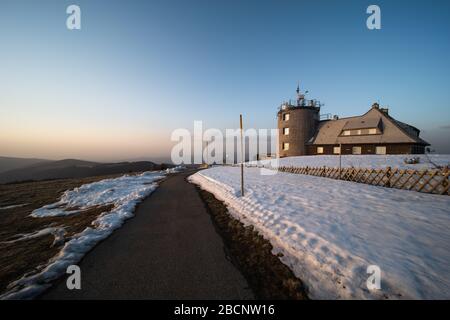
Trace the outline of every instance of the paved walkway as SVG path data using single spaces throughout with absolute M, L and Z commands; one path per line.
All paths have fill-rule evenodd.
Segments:
M 202 201 L 193 185 L 185 181 L 189 173 L 182 173 L 168 177 L 151 196 L 140 205 L 134 218 L 130 219 L 118 230 L 88 253 L 79 265 L 81 269 L 81 290 L 68 290 L 65 285 L 66 276 L 41 298 L 45 299 L 246 299 L 254 297 L 246 281 L 237 269 L 230 263 L 225 254 L 222 240 L 216 232 Z

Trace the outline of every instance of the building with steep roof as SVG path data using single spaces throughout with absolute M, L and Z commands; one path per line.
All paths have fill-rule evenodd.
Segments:
M 419 137 L 420 130 L 408 124 L 398 121 L 390 116 L 387 108 L 380 108 L 379 103 L 374 103 L 369 111 L 360 116 L 341 118 L 336 117 L 321 119 L 320 112 L 321 103 L 315 100 L 307 100 L 297 87 L 297 99 L 295 103 L 288 102 L 282 104 L 277 114 L 279 134 L 279 157 L 293 156 L 329 154 L 423 154 L 428 143 Z

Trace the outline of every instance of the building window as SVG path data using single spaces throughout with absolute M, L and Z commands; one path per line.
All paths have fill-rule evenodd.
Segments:
M 352 149 L 352 154 L 359 155 L 361 154 L 361 149 L 363 149 L 359 146 L 354 146 Z
M 376 149 L 376 154 L 382 155 L 386 154 L 386 146 L 377 146 Z
M 283 134 L 285 135 L 289 135 L 289 128 L 283 128 Z
M 333 153 L 336 154 L 340 154 L 341 151 L 339 146 L 335 146 L 334 148 L 333 146 Z
M 285 113 L 284 115 L 283 113 L 283 119 L 284 121 L 288 121 L 289 119 L 289 115 L 290 117 L 289 113 Z
M 363 129 L 347 130 L 343 130 L 341 134 L 343 136 L 350 136 L 365 135 L 369 135 L 378 134 L 378 132 L 377 128 L 366 128 L 368 129 Z
M 289 143 L 283 143 L 282 148 L 283 146 L 283 150 L 286 150 L 284 151 L 289 150 Z
M 324 150 L 323 147 L 317 147 L 317 154 L 323 154 Z

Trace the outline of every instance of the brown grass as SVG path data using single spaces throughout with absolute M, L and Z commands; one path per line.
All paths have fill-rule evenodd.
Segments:
M 256 296 L 257 299 L 288 299 L 303 300 L 308 299 L 305 288 L 301 280 L 297 278 L 289 268 L 280 261 L 278 257 L 272 254 L 272 246 L 269 241 L 265 239 L 251 226 L 245 226 L 239 221 L 231 216 L 223 203 L 215 198 L 212 194 L 197 187 L 198 192 L 205 203 L 206 207 L 212 218 L 217 230 L 224 240 L 227 251 L 233 262 L 242 272 Z
M 64 227 L 66 232 L 66 239 L 82 231 L 92 223 L 100 214 L 112 210 L 112 205 L 93 207 L 76 214 L 62 217 L 51 217 L 37 218 L 29 217 L 32 211 L 45 205 L 58 201 L 63 192 L 83 185 L 108 178 L 113 178 L 121 175 L 104 176 L 75 179 L 69 179 L 0 185 L 0 208 L 14 205 L 27 204 L 23 206 L 4 210 L 0 210 L 0 294 L 5 291 L 9 283 L 18 279 L 25 274 L 36 272 L 38 267 L 45 264 L 61 250 L 63 243 L 53 246 L 54 239 L 53 235 L 47 235 L 32 239 L 6 243 L 11 240 L 16 239 L 18 235 L 32 233 L 48 227 Z

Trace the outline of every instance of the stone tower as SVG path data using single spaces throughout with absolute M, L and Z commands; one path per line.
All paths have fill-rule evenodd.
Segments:
M 320 117 L 320 103 L 315 100 L 309 100 L 305 99 L 305 95 L 307 92 L 301 94 L 299 86 L 297 88 L 297 98 L 295 102 L 285 102 L 281 105 L 277 114 L 277 119 L 279 134 L 279 156 L 281 157 L 306 155 L 306 144 L 315 134 L 318 128 Z

